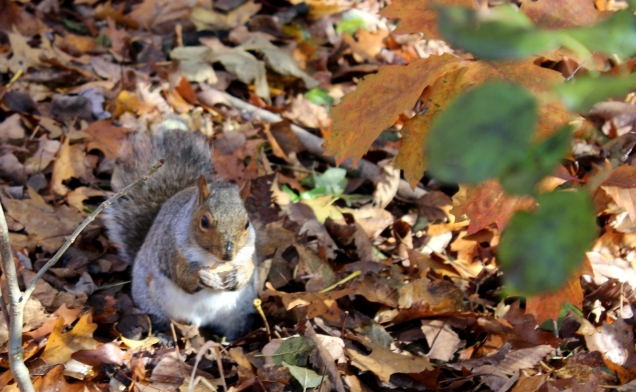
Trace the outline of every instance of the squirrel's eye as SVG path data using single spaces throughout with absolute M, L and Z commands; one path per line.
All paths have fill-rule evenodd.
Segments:
M 245 228 L 243 229 L 247 230 L 250 224 L 249 220 L 248 220 L 245 225 Z
M 210 228 L 210 222 L 207 216 L 205 215 L 204 215 L 201 220 L 201 228 L 206 230 Z

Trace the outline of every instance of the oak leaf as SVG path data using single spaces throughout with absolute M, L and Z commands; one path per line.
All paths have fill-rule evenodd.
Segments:
M 92 338 L 93 333 L 99 325 L 92 323 L 90 314 L 88 314 L 81 317 L 78 322 L 71 331 L 66 334 L 62 333 L 64 326 L 64 319 L 60 316 L 50 336 L 41 358 L 49 365 L 59 364 L 63 364 L 70 360 L 73 353 L 82 350 L 92 350 L 101 344 Z
M 352 365 L 358 367 L 359 369 L 373 372 L 382 382 L 389 382 L 391 375 L 395 373 L 419 373 L 425 370 L 434 370 L 428 358 L 420 356 L 404 355 L 395 353 L 384 347 L 368 343 L 367 348 L 372 349 L 372 353 L 367 356 L 362 354 L 354 349 L 347 349 L 346 351 L 352 359 Z

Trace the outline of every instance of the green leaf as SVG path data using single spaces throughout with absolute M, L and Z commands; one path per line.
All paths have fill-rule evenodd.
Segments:
M 333 97 L 329 96 L 327 91 L 323 89 L 318 88 L 314 88 L 305 93 L 305 97 L 311 102 L 317 105 L 330 106 L 333 104 Z
M 510 170 L 501 177 L 501 182 L 506 192 L 513 194 L 532 194 L 538 182 L 548 175 L 552 173 L 561 160 L 567 152 L 570 146 L 569 142 L 572 134 L 572 127 L 566 126 L 536 146 L 532 147 L 528 152 L 525 159 L 512 166 Z
M 583 190 L 576 192 L 555 192 L 537 196 L 538 210 L 531 212 L 518 212 L 514 215 L 502 236 L 498 251 L 498 259 L 508 288 L 525 295 L 529 295 L 559 289 L 580 265 L 587 250 L 596 236 L 595 214 L 589 194 Z
M 283 361 L 282 365 L 288 368 L 293 377 L 299 382 L 304 389 L 310 388 L 314 388 L 318 387 L 321 383 L 324 377 L 316 373 L 315 371 L 302 367 L 291 365 Z
M 367 25 L 365 20 L 360 18 L 351 18 L 353 19 L 343 20 L 336 28 L 336 33 L 341 34 L 346 33 L 352 36 L 357 33 L 358 29 L 362 29 L 367 30 Z
M 64 19 L 62 23 L 66 26 L 65 27 L 74 32 L 76 32 L 80 34 L 89 35 L 90 33 L 86 27 L 82 24 L 68 19 Z
M 611 98 L 616 98 L 623 97 L 630 92 L 636 87 L 636 73 L 625 77 L 606 76 L 594 77 L 587 76 L 573 79 L 572 81 L 554 87 L 554 89 L 568 109 L 572 111 L 585 112 L 589 110 L 595 103 Z
M 616 12 L 608 19 L 600 23 L 592 26 L 565 30 L 562 32 L 569 37 L 579 42 L 592 51 L 599 51 L 608 54 L 615 54 L 622 58 L 632 57 L 636 52 L 636 18 L 631 11 L 624 10 Z
M 315 187 L 314 189 L 307 191 L 301 193 L 300 198 L 302 200 L 313 200 L 315 199 L 329 194 L 324 186 L 319 186 L 321 187 Z
M 100 33 L 96 38 L 98 44 L 104 47 L 111 47 L 112 43 L 111 39 L 106 34 L 102 33 Z
M 321 187 L 325 187 L 325 194 L 334 195 L 338 195 L 343 193 L 348 183 L 346 176 L 346 169 L 340 168 L 329 168 L 321 175 L 314 175 L 314 180 L 316 188 Z
M 505 59 L 520 58 L 550 50 L 558 46 L 560 39 L 559 35 L 554 32 L 540 31 L 536 29 L 529 18 L 515 7 L 510 5 L 503 5 L 492 9 L 487 18 L 483 14 L 468 8 L 439 6 L 438 27 L 439 31 L 450 44 L 470 52 L 477 58 L 490 59 Z
M 291 202 L 295 203 L 299 201 L 301 199 L 300 198 L 287 184 L 283 184 L 281 188 L 282 191 L 290 196 L 290 198 Z
M 451 103 L 445 111 L 441 113 L 432 128 L 426 145 L 430 172 L 436 177 L 446 182 L 475 183 L 501 175 L 520 160 L 519 155 L 524 154 L 530 146 L 530 141 L 534 133 L 537 117 L 537 105 L 535 100 L 524 88 L 502 82 L 486 83 L 466 93 Z
M 309 354 L 316 346 L 310 338 L 302 336 L 294 337 L 284 340 L 274 355 L 273 360 L 275 364 L 280 365 L 284 362 L 300 366 L 305 366 L 307 363 Z

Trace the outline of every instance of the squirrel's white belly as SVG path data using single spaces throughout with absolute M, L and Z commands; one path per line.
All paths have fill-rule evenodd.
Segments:
M 167 314 L 176 321 L 184 321 L 192 324 L 198 327 L 209 324 L 214 321 L 219 322 L 219 318 L 224 318 L 232 314 L 245 290 L 252 290 L 250 283 L 235 291 L 216 291 L 208 289 L 204 289 L 194 294 L 188 294 L 170 280 L 166 286 L 166 302 L 163 306 Z

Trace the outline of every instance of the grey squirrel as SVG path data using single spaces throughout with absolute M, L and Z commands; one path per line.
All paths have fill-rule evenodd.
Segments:
M 137 133 L 126 142 L 123 148 L 124 156 L 117 161 L 111 182 L 114 190 L 119 190 L 144 175 L 158 159 L 165 158 L 164 166 L 143 183 L 105 210 L 105 221 L 110 241 L 115 244 L 122 259 L 133 266 L 132 279 L 132 292 L 134 304 L 149 314 L 156 330 L 168 329 L 170 319 L 208 328 L 229 340 L 240 338 L 250 330 L 254 310 L 253 302 L 257 294 L 257 277 L 255 245 L 256 236 L 237 186 L 212 177 L 211 149 L 201 135 L 190 131 L 184 121 L 169 119 L 163 121 L 157 133 L 151 134 Z

